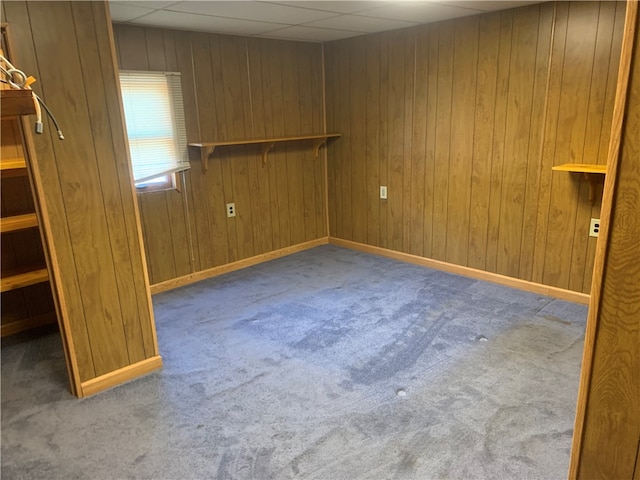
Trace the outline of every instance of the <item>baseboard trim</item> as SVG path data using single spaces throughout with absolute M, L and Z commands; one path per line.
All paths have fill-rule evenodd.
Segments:
M 80 397 L 87 397 L 147 374 L 162 367 L 162 361 L 161 356 L 157 355 L 128 366 L 81 383 L 80 388 Z
M 286 256 L 329 243 L 328 236 L 313 240 L 301 243 L 244 259 L 179 277 L 155 284 L 150 286 L 150 290 L 152 295 L 187 285 L 220 275 L 249 267 L 268 261 Z
M 467 267 L 396 251 L 333 237 L 329 237 L 329 243 L 334 245 L 398 260 L 472 278 L 486 281 L 530 292 L 588 305 L 590 299 L 590 295 L 519 279 Z

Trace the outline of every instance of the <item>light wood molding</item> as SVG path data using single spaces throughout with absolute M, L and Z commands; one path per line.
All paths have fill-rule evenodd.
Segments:
M 80 397 L 86 397 L 92 395 L 135 379 L 159 369 L 162 368 L 162 360 L 160 356 L 154 356 L 136 363 L 108 373 L 87 381 L 81 383 Z
M 431 259 L 378 247 L 342 239 L 330 237 L 328 243 L 334 245 L 364 252 L 443 271 L 476 279 L 486 281 L 521 290 L 583 304 L 589 304 L 589 295 L 527 281 L 502 275 Z
M 322 245 L 329 243 L 328 237 L 321 238 L 269 252 L 245 259 L 205 270 L 180 277 L 156 284 L 151 286 L 151 293 L 155 294 L 197 282 L 203 280 L 227 273 L 242 269 L 268 261 L 286 256 Z
M 306 140 L 313 140 L 312 149 L 314 150 L 315 158 L 318 158 L 320 147 L 327 142 L 328 139 L 340 137 L 342 134 L 332 133 L 329 134 L 317 134 L 281 137 L 262 139 L 250 139 L 230 141 L 203 142 L 201 143 L 189 143 L 189 147 L 195 147 L 200 149 L 203 173 L 206 173 L 208 169 L 208 160 L 213 154 L 216 147 L 226 146 L 249 145 L 258 144 L 261 148 L 262 165 L 267 165 L 268 152 L 274 147 L 276 143 L 282 143 Z

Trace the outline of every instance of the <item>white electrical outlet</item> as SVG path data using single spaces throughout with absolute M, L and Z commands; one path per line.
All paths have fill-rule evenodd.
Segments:
M 387 186 L 380 186 L 380 198 L 383 199 L 387 199 Z
M 593 237 L 597 237 L 599 236 L 600 226 L 600 219 L 598 219 L 592 218 L 591 220 L 590 227 L 589 236 Z
M 235 217 L 236 215 L 235 203 L 229 203 L 225 206 L 227 207 L 227 217 Z

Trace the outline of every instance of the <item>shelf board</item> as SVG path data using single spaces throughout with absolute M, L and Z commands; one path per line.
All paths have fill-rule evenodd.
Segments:
M 251 139 L 228 141 L 202 142 L 200 143 L 189 143 L 188 146 L 199 148 L 201 152 L 202 166 L 203 174 L 208 170 L 208 159 L 213 153 L 216 147 L 223 146 L 252 145 L 257 144 L 261 146 L 261 150 L 263 165 L 267 163 L 268 152 L 273 148 L 276 143 L 291 142 L 295 141 L 312 140 L 316 159 L 318 156 L 320 147 L 327 142 L 328 138 L 336 138 L 342 135 L 334 132 L 328 134 L 314 134 L 298 136 L 279 137 L 262 139 Z
M 4 171 L 7 170 L 21 169 L 26 168 L 26 162 L 24 158 L 10 158 L 6 159 L 2 158 L 4 159 L 0 159 L 0 170 Z
M 0 292 L 5 292 L 48 281 L 49 277 L 48 272 L 46 268 L 42 268 L 33 270 L 9 276 L 0 279 Z
M 602 175 L 606 175 L 606 165 L 594 164 L 564 164 L 553 166 L 551 170 L 578 173 L 582 173 L 590 185 L 589 198 L 592 205 L 595 203 L 595 193 L 597 181 L 597 176 Z
M 1 101 L 0 105 L 1 117 L 12 117 L 20 115 L 36 114 L 32 90 L 3 89 L 0 92 L 0 97 Z
M 4 233 L 36 227 L 38 226 L 38 221 L 35 213 L 30 213 L 26 214 L 18 215 L 8 217 L 0 218 L 0 233 Z
M 7 159 L 0 159 L 0 175 L 4 178 L 10 177 L 23 176 L 27 175 L 26 162 L 24 158 L 9 158 Z
M 591 174 L 606 174 L 606 165 L 592 164 L 561 164 L 561 165 L 552 166 L 552 170 L 559 171 L 563 171 L 580 173 Z
M 2 324 L 0 330 L 0 336 L 3 337 L 16 334 L 25 331 L 56 323 L 57 319 L 55 313 L 46 313 L 36 316 L 12 321 Z

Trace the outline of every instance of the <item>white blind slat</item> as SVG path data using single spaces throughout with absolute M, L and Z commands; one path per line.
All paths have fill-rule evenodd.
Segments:
M 133 72 L 121 71 L 120 79 L 134 179 L 136 184 L 190 168 L 188 157 L 180 74 L 172 72 Z

